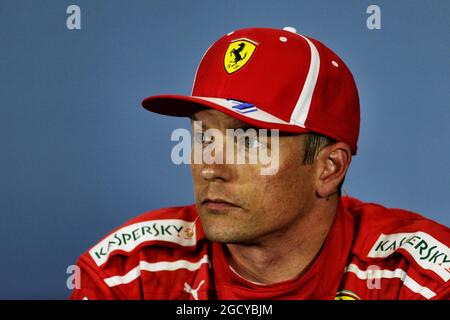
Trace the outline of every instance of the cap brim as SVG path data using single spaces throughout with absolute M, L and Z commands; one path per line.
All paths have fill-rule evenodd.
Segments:
M 165 115 L 184 117 L 189 117 L 198 111 L 207 108 L 211 108 L 222 112 L 257 128 L 273 129 L 277 129 L 284 132 L 299 133 L 311 132 L 305 128 L 291 124 L 264 111 L 257 106 L 251 105 L 244 108 L 238 108 L 244 102 L 230 99 L 207 97 L 176 95 L 158 95 L 146 98 L 142 102 L 142 106 L 146 109 L 153 112 Z

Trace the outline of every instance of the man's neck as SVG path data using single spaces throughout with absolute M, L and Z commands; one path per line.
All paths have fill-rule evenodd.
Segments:
M 252 244 L 227 244 L 225 245 L 228 250 L 228 262 L 234 271 L 247 280 L 264 284 L 269 284 L 293 279 L 304 273 L 313 262 L 316 256 L 318 255 L 332 225 L 337 208 L 339 197 L 334 197 L 327 201 L 319 201 L 319 205 L 314 207 L 311 211 L 301 217 L 287 228 L 264 238 L 259 242 Z

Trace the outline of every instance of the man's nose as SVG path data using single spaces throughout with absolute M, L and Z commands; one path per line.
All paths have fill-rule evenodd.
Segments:
M 224 132 L 216 132 L 214 136 L 215 137 L 214 144 L 201 148 L 201 153 L 200 174 L 201 178 L 207 181 L 221 181 L 225 182 L 232 179 L 233 170 L 235 170 L 235 166 L 233 165 L 234 153 L 227 150 L 226 145 L 226 139 Z M 230 156 L 230 159 L 226 158 Z M 195 162 L 195 155 L 194 160 Z
M 224 182 L 230 181 L 232 176 L 232 171 L 229 164 L 222 164 L 215 163 L 211 164 L 204 164 L 200 165 L 202 166 L 200 173 L 201 177 L 205 180 L 209 181 Z

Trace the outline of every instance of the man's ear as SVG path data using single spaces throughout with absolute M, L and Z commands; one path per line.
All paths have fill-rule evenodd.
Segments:
M 318 165 L 318 176 L 316 188 L 316 193 L 318 197 L 325 198 L 336 193 L 337 193 L 339 185 L 344 178 L 351 162 L 351 148 L 345 143 L 341 142 L 337 142 L 321 149 L 317 157 Z

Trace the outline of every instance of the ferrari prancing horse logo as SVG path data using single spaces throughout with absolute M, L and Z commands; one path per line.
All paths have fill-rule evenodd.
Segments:
M 252 42 L 247 39 L 238 39 L 230 43 L 226 52 L 224 59 L 224 63 L 225 69 L 228 74 L 234 73 L 243 67 L 250 59 L 254 52 L 256 48 L 256 44 Z

